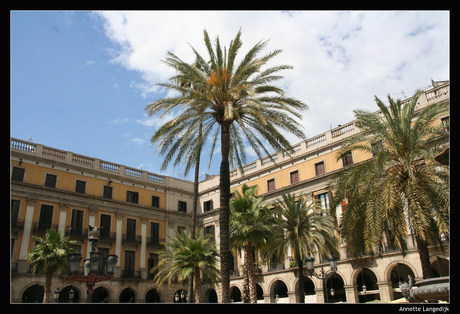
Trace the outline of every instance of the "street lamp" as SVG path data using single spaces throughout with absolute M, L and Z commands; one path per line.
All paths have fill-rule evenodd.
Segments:
M 321 270 L 320 270 L 319 274 L 315 273 L 314 270 L 314 259 L 309 252 L 307 259 L 306 258 L 307 269 L 310 275 L 310 276 L 314 276 L 318 279 L 319 279 L 323 281 L 323 289 L 324 299 L 325 303 L 327 303 L 327 299 L 326 280 L 330 278 L 332 275 L 336 273 L 337 267 L 337 260 L 332 253 L 329 259 L 329 263 L 331 268 L 330 270 L 325 272 L 323 266 L 321 266 Z M 334 291 L 332 287 L 331 290 L 331 296 L 334 296 Z
M 98 282 L 109 280 L 113 278 L 114 270 L 118 260 L 117 254 L 110 254 L 107 259 L 107 267 L 106 274 L 102 275 L 95 275 L 102 272 L 101 265 L 101 256 L 100 252 L 96 252 L 96 247 L 98 242 L 99 230 L 95 227 L 90 227 L 90 232 L 88 238 L 91 250 L 89 259 L 84 260 L 84 275 L 78 275 L 81 259 L 81 254 L 77 253 L 73 253 L 69 254 L 69 267 L 71 276 L 67 279 L 86 283 L 87 289 L 87 303 L 91 303 L 94 285 Z M 69 297 L 70 299 L 70 292 Z
M 53 294 L 54 294 L 54 299 L 57 304 L 59 300 L 59 292 L 60 294 L 59 288 L 56 288 L 56 289 Z

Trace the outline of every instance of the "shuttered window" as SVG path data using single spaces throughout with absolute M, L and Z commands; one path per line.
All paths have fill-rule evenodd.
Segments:
M 298 171 L 294 171 L 290 173 L 290 182 L 291 184 L 295 184 L 295 183 L 299 182 L 299 175 Z
M 275 179 L 270 179 L 272 180 L 268 180 L 267 183 L 267 188 L 268 192 L 276 190 L 275 189 Z

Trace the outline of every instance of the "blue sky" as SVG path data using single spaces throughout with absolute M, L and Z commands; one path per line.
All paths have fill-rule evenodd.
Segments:
M 192 62 L 194 58 L 189 43 L 206 57 L 202 29 L 207 29 L 211 37 L 219 35 L 222 44 L 227 46 L 241 26 L 243 45 L 241 55 L 260 40 L 270 39 L 266 52 L 280 48 L 284 50 L 271 64 L 291 64 L 295 69 L 283 72 L 285 78 L 280 84 L 290 96 L 300 99 L 309 106 L 302 119 L 307 137 L 312 137 L 336 126 L 353 120 L 353 109 L 362 108 L 375 111 L 374 94 L 383 99 L 388 94 L 396 98 L 412 95 L 415 89 L 428 86 L 431 80 L 449 80 L 450 17 L 448 11 L 389 11 L 375 12 L 309 11 L 295 12 L 261 11 L 184 11 L 110 12 L 11 11 L 10 79 L 11 136 L 25 140 L 31 136 L 34 142 L 154 172 L 177 177 L 182 167 L 160 171 L 161 156 L 156 155 L 148 140 L 163 120 L 145 115 L 144 106 L 167 94 L 154 83 L 166 82 L 173 73 L 162 62 L 168 49 L 186 61 Z M 209 150 L 204 153 L 201 173 L 218 174 L 221 154 L 215 153 L 211 169 L 207 169 Z M 301 140 L 288 136 L 293 144 Z M 256 159 L 249 149 L 249 161 Z

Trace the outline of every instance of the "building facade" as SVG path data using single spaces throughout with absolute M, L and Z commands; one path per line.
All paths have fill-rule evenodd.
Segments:
M 47 228 L 59 230 L 77 241 L 73 247 L 86 259 L 90 251 L 86 241 L 88 225 L 102 226 L 98 250 L 105 256 L 115 254 L 119 257 L 114 279 L 96 284 L 93 302 L 175 302 L 175 294 L 186 288 L 179 283 L 158 289 L 148 271 L 158 260 L 158 253 L 162 242 L 182 227 L 188 231 L 191 225 L 193 182 L 163 176 L 97 159 L 16 139 L 11 139 L 11 302 L 32 302 L 39 297 L 44 285 L 44 276 L 31 274 L 25 256 L 34 244 L 32 235 L 42 235 Z M 273 203 L 285 193 L 305 194 L 321 201 L 322 206 L 328 208 L 331 197 L 326 188 L 332 176 L 348 165 L 364 162 L 373 157 L 356 151 L 338 161 L 336 157 L 343 141 L 359 132 L 353 121 L 293 145 L 295 154 L 289 156 L 282 152 L 271 154 L 274 161 L 268 156 L 244 165 L 244 174 L 237 169 L 231 170 L 231 190 L 245 184 L 259 186 L 259 195 L 264 197 L 267 203 Z M 408 274 L 417 280 L 423 278 L 417 249 L 408 238 L 409 250 L 405 256 L 389 246 L 382 258 L 367 257 L 359 261 L 348 258 L 344 247 L 340 247 L 337 273 L 324 282 L 313 277 L 305 278 L 306 303 L 340 302 L 356 303 L 377 300 L 388 302 L 402 297 L 398 282 L 407 280 Z M 256 252 L 258 303 L 297 303 L 298 269 L 289 255 L 283 264 L 262 264 Z M 204 228 L 204 232 L 214 234 L 219 245 L 219 176 L 212 176 L 199 183 L 198 221 Z M 449 81 L 434 83 L 419 99 L 418 110 L 428 105 L 449 101 Z M 243 256 L 234 255 L 231 273 L 231 298 L 233 302 L 241 302 Z M 71 285 L 78 292 L 80 303 L 86 299 L 86 286 L 67 280 L 67 274 L 55 274 L 52 290 L 59 288 L 64 302 Z M 436 248 L 430 248 L 432 266 L 436 275 L 448 275 L 449 246 L 446 241 L 443 252 Z M 221 296 L 219 286 L 213 287 L 203 283 L 204 302 L 219 302 Z M 315 271 L 329 268 L 327 259 L 315 253 Z M 438 117 L 437 123 L 445 125 L 448 132 L 449 115 Z M 336 217 L 340 217 L 342 210 L 340 205 Z M 323 283 L 327 288 L 327 297 L 323 292 Z

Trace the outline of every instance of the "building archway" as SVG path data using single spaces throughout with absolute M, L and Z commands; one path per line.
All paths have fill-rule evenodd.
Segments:
M 97 288 L 95 288 L 93 293 L 92 296 L 92 303 L 108 303 L 109 301 L 109 293 L 107 289 L 105 287 L 101 286 Z
M 218 299 L 217 294 L 215 290 L 211 288 L 208 288 L 204 294 L 204 302 L 207 303 L 218 303 Z
M 160 303 L 160 296 L 156 288 L 151 288 L 147 293 L 145 297 L 145 303 Z
M 43 303 L 44 291 L 44 287 L 41 285 L 37 283 L 32 285 L 26 289 L 22 295 L 22 303 Z
M 393 300 L 403 298 L 403 294 L 399 291 L 399 285 L 405 282 L 408 282 L 408 277 L 411 276 L 415 282 L 415 275 L 413 270 L 409 266 L 404 263 L 397 262 L 389 266 L 388 273 L 389 280 L 392 284 Z
M 256 291 L 257 299 L 257 303 L 264 303 L 263 288 L 259 285 L 261 284 L 256 283 Z
M 236 286 L 232 286 L 230 289 L 230 298 L 232 303 L 240 303 L 242 302 L 241 293 L 240 289 Z
M 272 285 L 270 291 L 270 302 L 273 303 L 289 303 L 288 293 L 288 289 L 286 284 L 284 281 L 277 279 Z
M 132 288 L 128 287 L 129 288 L 126 288 L 120 293 L 119 298 L 119 303 L 135 303 L 136 299 L 136 295 L 134 290 Z
M 324 303 L 331 303 L 346 302 L 346 295 L 344 285 L 344 280 L 339 274 L 335 273 L 326 281 L 326 290 L 327 296 L 323 297 L 328 301 Z M 332 290 L 333 288 L 333 292 L 332 294 Z
M 183 289 L 179 289 L 181 290 L 178 290 L 174 293 L 173 300 L 174 303 L 187 303 L 187 292 Z
M 378 280 L 374 272 L 367 268 L 362 268 L 360 272 L 357 274 L 356 281 L 359 299 L 359 303 L 364 303 L 376 300 L 380 300 L 380 294 L 378 284 L 377 285 Z
M 433 271 L 434 277 L 440 277 L 449 276 L 449 260 L 437 256 L 431 264 L 432 269 Z
M 304 279 L 304 285 L 305 303 L 317 303 L 315 288 L 315 284 L 314 283 L 310 277 L 305 276 Z M 297 280 L 295 287 L 295 292 L 296 290 L 295 296 L 295 300 L 297 304 L 299 301 L 298 293 L 299 289 L 299 280 Z
M 72 303 L 79 303 L 80 297 L 80 292 L 78 288 L 74 286 L 70 285 L 69 285 L 65 287 L 59 292 L 59 297 L 58 302 L 61 303 L 70 303 L 69 294 L 70 290 L 73 289 L 74 293 Z

